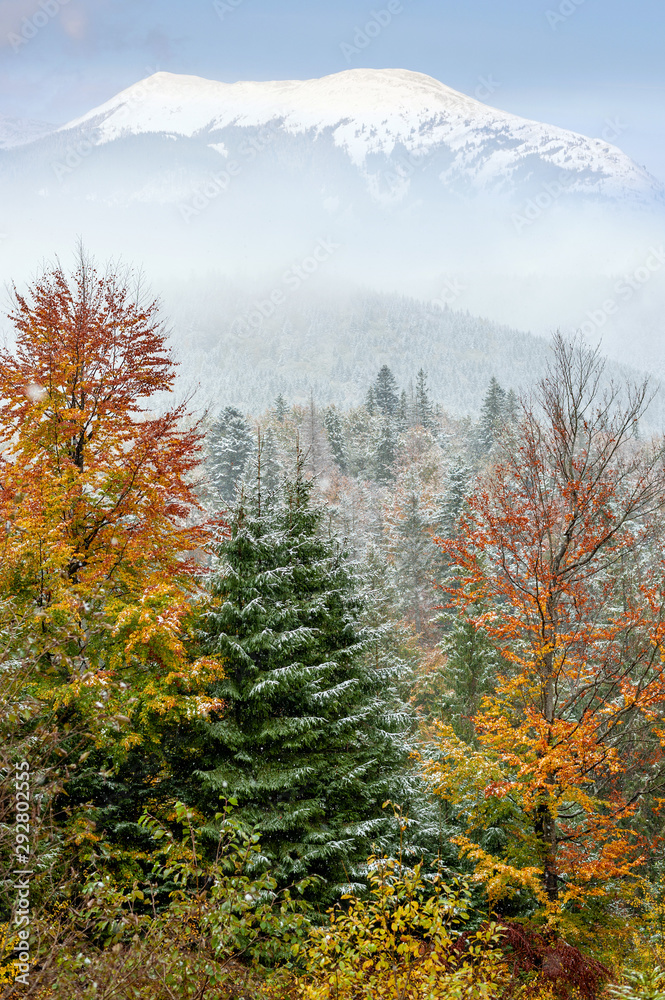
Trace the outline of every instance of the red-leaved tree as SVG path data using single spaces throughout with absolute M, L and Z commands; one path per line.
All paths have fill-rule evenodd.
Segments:
M 132 710 L 121 706 L 123 692 L 149 691 L 152 706 L 174 709 L 175 700 L 165 697 L 174 688 L 193 695 L 218 666 L 190 670 L 181 626 L 196 591 L 196 553 L 208 538 L 193 478 L 200 460 L 203 434 L 182 403 L 154 413 L 151 396 L 171 393 L 175 376 L 156 302 L 143 302 L 138 281 L 112 267 L 101 274 L 81 250 L 74 274 L 69 276 L 59 264 L 39 278 L 24 295 L 15 290 L 11 317 L 16 333 L 15 349 L 0 351 L 0 545 L 0 593 L 26 623 L 31 655 L 37 654 L 43 683 L 59 690 L 54 704 L 86 703 L 91 716 L 117 713 L 126 719 Z M 145 685 L 150 676 L 158 686 Z
M 505 441 L 497 464 L 480 479 L 461 519 L 458 537 L 441 542 L 457 572 L 448 590 L 449 602 L 485 633 L 509 665 L 473 721 L 481 750 L 464 752 L 450 730 L 442 731 L 439 759 L 427 767 L 439 793 L 453 800 L 464 787 L 470 830 L 485 823 L 493 809 L 512 816 L 513 838 L 502 857 L 483 850 L 469 838 L 462 843 L 496 894 L 508 891 L 509 883 L 528 883 L 552 912 L 564 902 L 603 892 L 608 881 L 629 874 L 644 848 L 632 819 L 643 797 L 660 786 L 663 754 L 665 604 L 661 528 L 665 489 L 661 443 L 641 443 L 635 432 L 650 400 L 647 384 L 618 387 L 608 384 L 598 352 L 557 337 L 554 361 L 532 404 L 525 404 L 519 428 Z

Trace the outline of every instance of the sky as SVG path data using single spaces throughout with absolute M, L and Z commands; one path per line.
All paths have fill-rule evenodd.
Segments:
M 187 0 L 0 0 L 0 114 L 63 123 L 93 108 L 126 87 L 159 70 L 196 75 L 222 81 L 312 78 L 356 67 L 403 68 L 421 72 L 504 110 L 613 142 L 665 181 L 665 59 L 665 4 L 660 0 L 463 0 Z

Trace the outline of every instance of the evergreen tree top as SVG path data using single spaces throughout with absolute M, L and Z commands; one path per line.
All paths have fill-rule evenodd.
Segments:
M 281 392 L 276 398 L 273 411 L 275 417 L 281 424 L 283 421 L 288 412 L 288 406 Z
M 374 399 L 377 407 L 385 414 L 392 416 L 397 414 L 399 403 L 399 398 L 397 382 L 393 374 L 388 365 L 383 365 L 378 374 L 374 387 Z
M 415 423 L 421 425 L 427 430 L 431 430 L 435 427 L 434 411 L 434 407 L 431 401 L 427 381 L 427 376 L 422 367 L 418 372 L 416 381 L 415 400 Z
M 498 438 L 506 420 L 506 393 L 494 376 L 491 379 L 482 405 L 478 431 L 479 440 L 482 451 L 489 452 Z

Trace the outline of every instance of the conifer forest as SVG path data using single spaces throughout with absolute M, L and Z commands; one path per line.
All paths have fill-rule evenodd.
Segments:
M 261 411 L 221 396 L 203 411 L 179 390 L 163 313 L 131 273 L 95 261 L 82 249 L 72 270 L 56 262 L 12 296 L 13 340 L 0 352 L 0 729 L 0 879 L 0 965 L 1 996 L 45 1000 L 477 1000 L 599 1000 L 665 997 L 665 671 L 664 449 L 648 418 L 657 387 L 606 361 L 578 335 L 543 346 L 543 372 L 526 386 L 489 374 L 476 416 L 456 416 L 423 361 L 405 378 L 402 359 L 377 365 L 354 404 L 311 394 L 305 403 L 279 394 Z

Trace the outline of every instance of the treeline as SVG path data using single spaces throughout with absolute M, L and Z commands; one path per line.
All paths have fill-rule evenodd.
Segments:
M 384 365 L 367 387 L 363 406 L 343 411 L 332 405 L 319 409 L 312 398 L 308 406 L 290 406 L 280 394 L 269 411 L 256 418 L 227 406 L 211 423 L 206 435 L 206 501 L 217 510 L 231 507 L 243 490 L 251 487 L 260 465 L 260 477 L 268 493 L 276 487 L 282 475 L 295 467 L 297 450 L 325 506 L 329 522 L 365 576 L 382 566 L 384 598 L 388 593 L 396 596 L 392 616 L 409 622 L 419 635 L 438 636 L 441 627 L 433 608 L 443 600 L 437 588 L 443 579 L 446 562 L 432 537 L 451 537 L 458 516 L 479 472 L 486 466 L 501 437 L 517 424 L 519 409 L 515 392 L 504 390 L 494 377 L 489 381 L 478 422 L 454 420 L 433 402 L 427 375 L 421 368 L 414 383 L 402 389 L 388 365 Z
M 2 786 L 0 821 L 2 878 L 0 974 L 5 997 L 271 998 L 599 998 L 610 982 L 621 983 L 622 997 L 659 987 L 663 880 L 658 850 L 661 806 L 663 681 L 662 518 L 665 490 L 660 445 L 640 441 L 633 431 L 649 399 L 646 385 L 603 392 L 603 360 L 580 343 L 557 340 L 534 406 L 490 379 L 478 422 L 454 419 L 435 404 L 425 370 L 403 386 L 386 363 L 366 383 L 361 407 L 291 405 L 281 396 L 258 418 L 228 405 L 198 424 L 183 404 L 151 412 L 151 396 L 172 393 L 175 377 L 158 311 L 110 270 L 101 275 L 83 254 L 73 276 L 56 266 L 13 302 L 17 349 L 0 353 L 2 563 L 0 567 Z
M 303 290 L 255 327 L 248 327 L 245 319 L 260 296 L 193 277 L 187 286 L 169 288 L 166 301 L 173 328 L 172 346 L 180 363 L 180 382 L 187 389 L 197 387 L 204 402 L 216 409 L 222 401 L 245 412 L 260 414 L 281 394 L 295 404 L 306 405 L 311 391 L 317 401 L 333 403 L 342 410 L 362 404 L 368 385 L 384 362 L 391 367 L 400 385 L 407 389 L 421 367 L 428 371 L 435 401 L 457 418 L 468 414 L 476 419 L 489 381 L 494 374 L 501 384 L 522 392 L 543 374 L 547 361 L 547 343 L 542 339 L 451 308 L 444 308 L 395 294 L 349 292 L 345 289 L 330 293 Z

